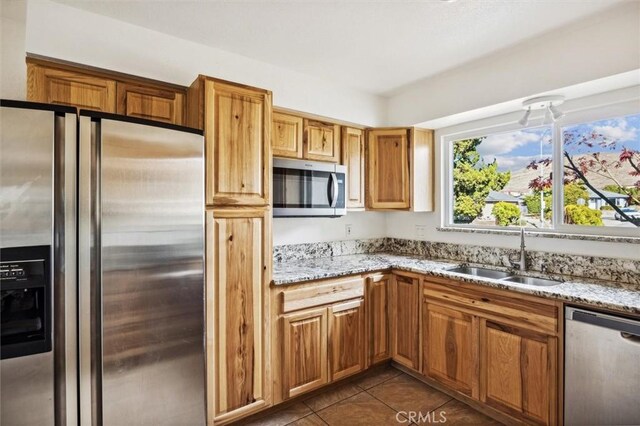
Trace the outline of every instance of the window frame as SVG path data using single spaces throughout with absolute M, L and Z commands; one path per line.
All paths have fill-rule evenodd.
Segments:
M 547 126 L 551 126 L 552 142 L 552 155 L 553 163 L 552 170 L 554 178 L 552 184 L 552 197 L 554 206 L 563 206 L 564 190 L 563 180 L 555 177 L 564 175 L 562 129 L 570 126 L 640 114 L 640 104 L 637 98 L 625 100 L 611 104 L 586 107 L 567 112 L 565 116 L 555 122 L 545 123 L 544 117 L 535 117 L 530 120 L 528 126 L 524 127 L 518 123 L 511 120 L 497 121 L 498 124 L 442 135 L 441 140 L 445 174 L 442 184 L 442 201 L 441 224 L 443 228 L 454 228 L 484 231 L 513 231 L 520 227 L 492 226 L 481 226 L 469 224 L 457 224 L 453 222 L 453 142 L 464 139 L 483 137 L 493 134 L 497 134 Z M 586 226 L 566 224 L 561 209 L 554 207 L 552 211 L 551 228 L 539 228 L 527 227 L 526 230 L 542 233 L 561 234 L 589 235 L 619 237 L 640 237 L 640 228 Z

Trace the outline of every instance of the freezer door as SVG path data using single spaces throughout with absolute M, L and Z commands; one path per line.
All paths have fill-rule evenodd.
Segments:
M 2 280 L 2 321 L 9 320 L 11 311 L 41 312 L 37 319 L 46 330 L 52 343 L 45 352 L 24 354 L 0 361 L 0 424 L 15 425 L 73 425 L 77 423 L 76 251 L 76 116 L 68 108 L 17 101 L 2 100 L 0 111 L 0 245 L 3 255 L 13 257 L 5 260 L 37 261 L 47 258 L 42 291 L 47 293 L 36 296 L 37 290 L 29 297 L 11 297 L 11 285 L 15 290 L 22 280 Z M 10 339 L 3 333 L 2 347 L 9 349 Z M 47 252 L 30 260 L 29 255 L 42 250 Z M 27 306 L 26 301 L 33 301 L 34 305 L 46 304 L 46 306 Z M 16 259 L 11 253 L 20 253 Z
M 200 425 L 205 423 L 204 368 L 204 210 L 203 139 L 200 135 L 146 125 L 82 116 L 81 121 L 81 216 L 80 220 L 81 286 L 81 406 L 82 424 L 127 425 Z

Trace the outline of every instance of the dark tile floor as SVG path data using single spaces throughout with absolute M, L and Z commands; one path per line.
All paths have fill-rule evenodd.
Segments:
M 501 424 L 441 392 L 390 366 L 386 366 L 374 370 L 353 382 L 342 385 L 289 406 L 246 424 L 252 426 L 283 426 L 287 425 L 304 426 L 327 425 L 334 426 L 351 426 L 360 425 L 373 426 L 382 425 L 439 424 L 446 426 L 454 425 L 475 426 L 497 426 Z M 416 412 L 413 418 L 409 419 L 410 412 Z M 417 415 L 421 412 L 422 418 Z

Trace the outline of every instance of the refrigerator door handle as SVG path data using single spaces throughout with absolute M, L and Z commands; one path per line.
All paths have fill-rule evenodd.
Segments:
M 54 299 L 56 315 L 54 322 L 55 329 L 54 338 L 56 387 L 55 394 L 55 407 L 56 423 L 71 426 L 78 424 L 77 411 L 77 315 L 76 236 L 77 136 L 76 114 L 71 113 L 56 115 L 54 166 L 54 284 Z
M 79 212 L 78 245 L 79 337 L 80 343 L 79 348 L 80 378 L 79 382 L 80 394 L 80 425 L 102 425 L 101 390 L 102 369 L 101 330 L 101 291 L 100 240 L 100 212 L 99 208 L 100 202 L 100 123 L 82 115 L 80 121 L 79 156 Z

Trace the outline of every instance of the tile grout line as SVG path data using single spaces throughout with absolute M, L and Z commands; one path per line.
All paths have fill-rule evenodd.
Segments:
M 368 393 L 366 389 L 359 385 L 353 383 L 355 387 L 359 388 L 361 390 L 352 395 L 332 403 L 321 409 L 317 411 L 315 410 L 306 403 L 306 400 L 301 402 L 308 407 L 312 412 L 312 413 L 317 414 L 321 411 L 326 409 L 347 399 L 351 398 L 363 392 Z M 391 367 L 392 368 L 399 373 L 376 384 L 368 389 L 376 387 L 405 373 L 395 368 Z
M 357 385 L 354 385 L 361 390 L 357 392 L 352 395 L 349 396 L 334 402 L 322 408 L 317 411 L 307 404 L 306 401 L 302 401 L 304 405 L 306 405 L 314 414 L 318 414 L 318 412 L 326 409 L 332 406 L 345 400 L 353 397 L 365 391 L 364 389 Z
M 408 421 L 411 421 L 403 415 L 397 410 L 389 405 L 384 401 L 378 398 L 374 395 L 370 393 L 367 391 L 365 391 L 367 394 L 373 398 L 389 408 L 397 414 L 399 414 Z

